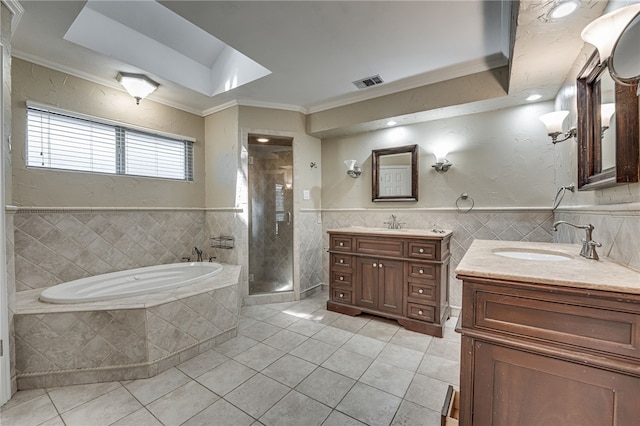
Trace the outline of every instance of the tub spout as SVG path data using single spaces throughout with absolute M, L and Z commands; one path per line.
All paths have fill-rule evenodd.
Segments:
M 203 260 L 203 251 L 198 249 L 197 247 L 194 247 L 193 252 L 197 257 L 197 262 L 202 262 Z

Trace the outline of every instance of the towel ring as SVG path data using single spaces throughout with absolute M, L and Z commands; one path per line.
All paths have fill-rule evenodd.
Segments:
M 473 198 L 468 195 L 468 193 L 462 193 L 457 199 L 455 203 L 456 207 L 459 212 L 466 213 L 471 211 L 474 207 L 475 203 Z M 459 203 L 460 200 L 471 200 L 471 206 L 467 208 L 469 209 L 464 210 L 460 208 Z

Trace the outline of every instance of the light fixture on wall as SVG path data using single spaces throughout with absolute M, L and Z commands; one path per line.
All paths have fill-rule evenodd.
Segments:
M 432 166 L 437 172 L 442 173 L 447 172 L 452 165 L 453 165 L 450 161 L 445 158 L 449 151 L 442 149 L 436 149 L 433 153 L 436 159 L 436 163 Z
M 357 161 L 355 160 L 345 160 L 344 163 L 346 165 L 347 169 L 347 174 L 353 178 L 357 178 L 362 174 L 360 166 L 357 165 Z
M 159 84 L 142 74 L 138 74 L 119 72 L 117 76 L 117 80 L 127 91 L 130 95 L 136 99 L 136 104 L 139 104 L 141 99 L 143 99 L 158 88 Z
M 615 111 L 615 103 L 607 103 L 601 105 L 601 128 L 603 138 L 605 132 L 610 126 L 611 119 Z
M 577 135 L 577 131 L 575 126 L 565 133 L 563 130 L 563 125 L 565 118 L 569 115 L 569 111 L 561 110 L 541 115 L 539 118 L 545 126 L 548 134 L 552 139 L 552 143 L 554 144 L 568 140 L 568 139 Z M 561 140 L 557 137 L 561 135 L 565 136 Z
M 617 9 L 598 18 L 585 27 L 581 33 L 582 40 L 595 46 L 598 51 L 601 64 L 606 64 L 610 74 L 615 81 L 624 85 L 636 85 L 640 79 L 640 54 L 638 48 L 638 39 L 640 35 L 640 3 Z M 638 90 L 640 96 L 640 86 Z

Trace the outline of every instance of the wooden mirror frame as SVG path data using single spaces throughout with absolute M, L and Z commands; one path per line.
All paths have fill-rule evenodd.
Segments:
M 418 145 L 409 145 L 400 147 L 372 150 L 372 202 L 389 201 L 418 201 Z M 380 172 L 379 168 L 381 160 L 380 156 L 402 154 L 404 153 L 411 153 L 411 194 L 404 196 L 380 196 L 378 181 L 379 183 Z
M 636 87 L 622 85 L 615 81 L 615 120 L 616 132 L 615 155 L 615 167 L 602 170 L 600 102 L 601 96 L 599 78 L 603 73 L 609 72 L 606 63 L 600 64 L 598 53 L 596 50 L 577 78 L 577 107 L 578 123 L 577 127 L 578 149 L 578 190 L 594 190 L 622 184 L 638 182 L 640 178 L 640 146 L 639 142 L 640 122 L 639 106 L 640 99 L 636 94 Z

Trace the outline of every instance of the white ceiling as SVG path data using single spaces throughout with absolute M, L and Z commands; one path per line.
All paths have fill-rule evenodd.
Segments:
M 115 77 L 119 71 L 144 73 L 162 85 L 148 98 L 205 116 L 232 103 L 283 108 L 311 113 L 403 90 L 503 66 L 512 50 L 509 96 L 486 104 L 452 108 L 450 113 L 458 114 L 521 103 L 528 92 L 539 91 L 546 100 L 554 97 L 583 46 L 579 33 L 586 24 L 601 14 L 606 2 L 595 0 L 583 0 L 580 10 L 563 22 L 545 22 L 544 15 L 556 0 L 524 0 L 514 3 L 508 0 L 450 0 L 446 1 L 161 1 L 166 16 L 173 12 L 198 27 L 182 32 L 170 32 L 166 21 L 144 19 L 144 14 L 133 20 L 133 14 L 112 12 L 121 25 L 144 28 L 142 34 L 186 57 L 203 62 L 214 59 L 219 53 L 206 50 L 202 42 L 190 41 L 195 33 L 212 36 L 269 70 L 271 74 L 231 90 L 210 97 L 164 72 L 145 68 L 134 57 L 127 61 L 99 53 L 63 38 L 85 5 L 84 1 L 23 1 L 24 13 L 12 40 L 12 49 L 15 56 L 119 89 Z M 380 73 L 386 84 L 363 90 L 356 89 L 352 81 Z M 109 10 L 131 8 L 136 2 L 108 1 Z M 510 28 L 512 5 L 519 7 L 518 28 Z M 106 6 L 92 1 L 94 10 L 104 10 Z M 170 67 L 172 62 L 160 56 L 159 61 Z M 418 114 L 413 114 L 413 121 L 425 118 Z

